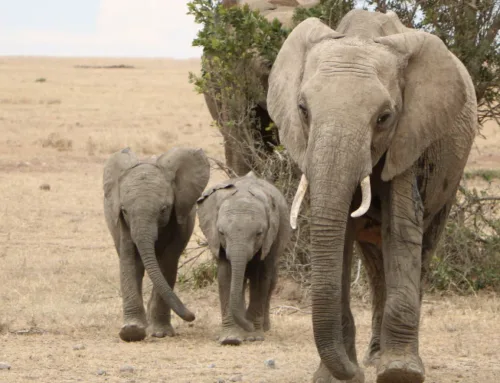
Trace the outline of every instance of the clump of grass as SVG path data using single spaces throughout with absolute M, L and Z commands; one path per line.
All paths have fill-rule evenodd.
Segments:
M 214 260 L 210 259 L 199 264 L 194 267 L 192 271 L 192 284 L 195 289 L 200 289 L 208 286 L 214 283 L 217 277 L 217 266 Z
M 72 140 L 63 138 L 57 133 L 54 132 L 49 134 L 47 138 L 42 140 L 41 143 L 42 147 L 46 148 L 49 147 L 57 149 L 59 151 L 71 151 L 73 148 L 73 144 Z
M 464 176 L 466 180 L 471 179 L 478 177 L 483 179 L 488 182 L 490 182 L 494 180 L 495 179 L 500 179 L 500 170 L 498 169 L 478 169 L 476 170 L 468 171 L 464 173 Z
M 35 82 L 42 83 L 46 82 L 47 80 L 46 78 L 40 77 L 39 79 L 38 77 L 35 81 Z

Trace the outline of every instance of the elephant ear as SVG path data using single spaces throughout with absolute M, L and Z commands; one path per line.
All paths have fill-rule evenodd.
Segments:
M 466 80 L 463 75 L 464 69 L 459 67 L 461 63 L 447 48 L 440 38 L 429 33 L 417 31 L 378 38 L 374 41 L 389 47 L 397 53 L 408 60 L 404 73 L 403 110 L 386 155 L 386 159 L 382 175 L 382 180 L 389 181 L 412 166 L 415 162 L 430 145 L 444 136 L 459 134 L 460 125 L 458 121 L 468 98 Z
M 129 147 L 127 147 L 111 155 L 109 159 L 105 163 L 103 175 L 103 185 L 105 206 L 110 213 L 111 222 L 116 226 L 120 215 L 120 209 L 119 182 L 120 178 L 124 173 L 127 170 L 139 164 L 139 161 Z
M 269 253 L 277 238 L 280 220 L 280 214 L 276 199 L 274 198 L 273 194 L 268 191 L 267 185 L 263 185 L 260 181 L 259 184 L 249 188 L 249 192 L 264 203 L 268 219 L 268 228 L 263 241 L 261 259 L 264 259 Z
M 269 76 L 269 89 L 267 95 L 267 106 L 270 117 L 277 125 L 279 132 L 280 140 L 303 172 L 305 171 L 304 157 L 307 146 L 307 140 L 301 120 L 298 107 L 298 98 L 303 76 L 304 67 L 308 52 L 318 43 L 326 39 L 336 39 L 345 37 L 324 24 L 317 18 L 308 18 L 296 26 L 289 35 L 280 49 Z
M 197 200 L 200 196 L 208 182 L 210 174 L 210 166 L 207 157 L 202 149 L 186 148 L 173 148 L 167 152 L 161 155 L 157 160 L 157 165 L 163 170 L 167 180 L 172 182 L 174 190 L 174 206 L 176 217 L 178 224 L 185 224 Z
M 209 245 L 210 250 L 214 256 L 218 256 L 220 248 L 220 240 L 217 225 L 219 208 L 223 200 L 230 195 L 234 194 L 237 190 L 231 179 L 206 190 L 197 201 L 199 224 L 200 228 L 204 235 Z

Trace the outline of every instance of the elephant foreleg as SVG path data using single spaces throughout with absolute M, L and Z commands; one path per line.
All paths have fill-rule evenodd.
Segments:
M 124 323 L 119 333 L 120 338 L 125 341 L 139 341 L 145 339 L 147 323 L 142 294 L 142 282 L 144 274 L 144 266 L 140 257 L 136 251 L 133 243 L 122 239 L 119 263 L 120 265 L 120 282 L 122 295 L 123 317 Z
M 270 320 L 270 305 L 271 297 L 277 285 L 278 273 L 277 265 L 273 264 L 271 273 L 271 277 L 269 289 L 266 298 L 264 306 L 263 330 L 265 332 L 269 331 L 271 327 Z
M 420 315 L 421 271 L 423 228 L 423 206 L 414 175 L 411 169 L 391 181 L 389 197 L 382 202 L 382 245 L 384 257 L 384 267 L 386 287 L 386 299 L 383 316 L 380 343 L 381 350 L 380 361 L 377 367 L 377 383 L 393 383 L 397 382 L 420 383 L 424 381 L 424 367 L 419 355 L 418 338 Z
M 433 217 L 424 234 L 423 239 L 422 251 L 421 280 L 420 303 L 421 303 L 423 296 L 424 285 L 432 256 L 434 254 L 440 238 L 444 230 L 448 216 L 454 201 L 454 197 L 445 204 L 437 214 Z
M 239 345 L 244 341 L 243 331 L 234 321 L 229 306 L 231 282 L 231 265 L 227 259 L 218 258 L 217 262 L 218 268 L 217 274 L 218 282 L 219 296 L 221 308 L 222 325 L 222 329 L 218 339 L 220 344 L 225 345 Z M 244 305 L 244 290 L 243 288 L 242 299 Z
M 148 321 L 150 325 L 151 336 L 162 338 L 167 336 L 172 337 L 176 335 L 175 331 L 171 324 L 171 309 L 167 303 L 162 298 L 158 292 L 153 287 L 150 299 L 148 303 Z M 171 289 L 173 290 L 176 282 L 179 255 L 165 254 L 159 260 L 160 269 Z
M 255 333 L 247 337 L 250 340 L 264 340 L 264 331 L 269 330 L 270 326 L 269 311 L 272 292 L 275 287 L 277 278 L 277 272 L 274 264 L 275 258 L 273 254 L 273 249 L 263 261 L 252 262 L 249 264 L 250 294 L 250 300 L 247 312 L 247 318 L 254 323 Z

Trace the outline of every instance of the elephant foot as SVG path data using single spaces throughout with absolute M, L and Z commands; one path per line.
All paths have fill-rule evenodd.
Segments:
M 177 334 L 176 333 L 174 329 L 171 325 L 172 324 L 153 324 L 151 327 L 151 336 L 159 338 L 169 337 L 173 337 Z
M 333 377 L 330 372 L 322 362 L 318 368 L 313 377 L 313 383 L 364 383 L 365 379 L 363 370 L 359 367 L 353 379 L 346 381 L 341 381 Z
M 132 342 L 141 341 L 146 338 L 146 331 L 145 327 L 137 324 L 125 324 L 121 329 L 119 333 L 120 338 L 124 341 L 128 342 Z
M 254 331 L 254 332 L 246 334 L 245 337 L 245 341 L 253 342 L 256 341 L 264 341 L 265 339 L 264 333 L 261 331 Z
M 232 328 L 224 328 L 218 338 L 219 343 L 222 345 L 239 345 L 244 341 L 244 337 L 241 330 L 239 328 L 235 328 L 231 327 Z
M 377 369 L 377 383 L 422 383 L 425 379 L 425 372 L 423 364 L 420 357 L 413 355 L 403 355 L 391 356 L 384 354 L 380 357 L 380 362 Z

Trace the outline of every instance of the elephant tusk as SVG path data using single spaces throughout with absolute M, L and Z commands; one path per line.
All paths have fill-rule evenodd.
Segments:
M 290 222 L 292 229 L 296 230 L 297 224 L 297 220 L 301 205 L 304 197 L 307 190 L 308 185 L 308 181 L 304 173 L 302 176 L 292 203 L 290 214 Z
M 361 181 L 362 201 L 360 206 L 355 212 L 351 213 L 351 217 L 355 218 L 363 215 L 369 210 L 371 201 L 371 193 L 370 178 L 371 177 L 367 176 Z

